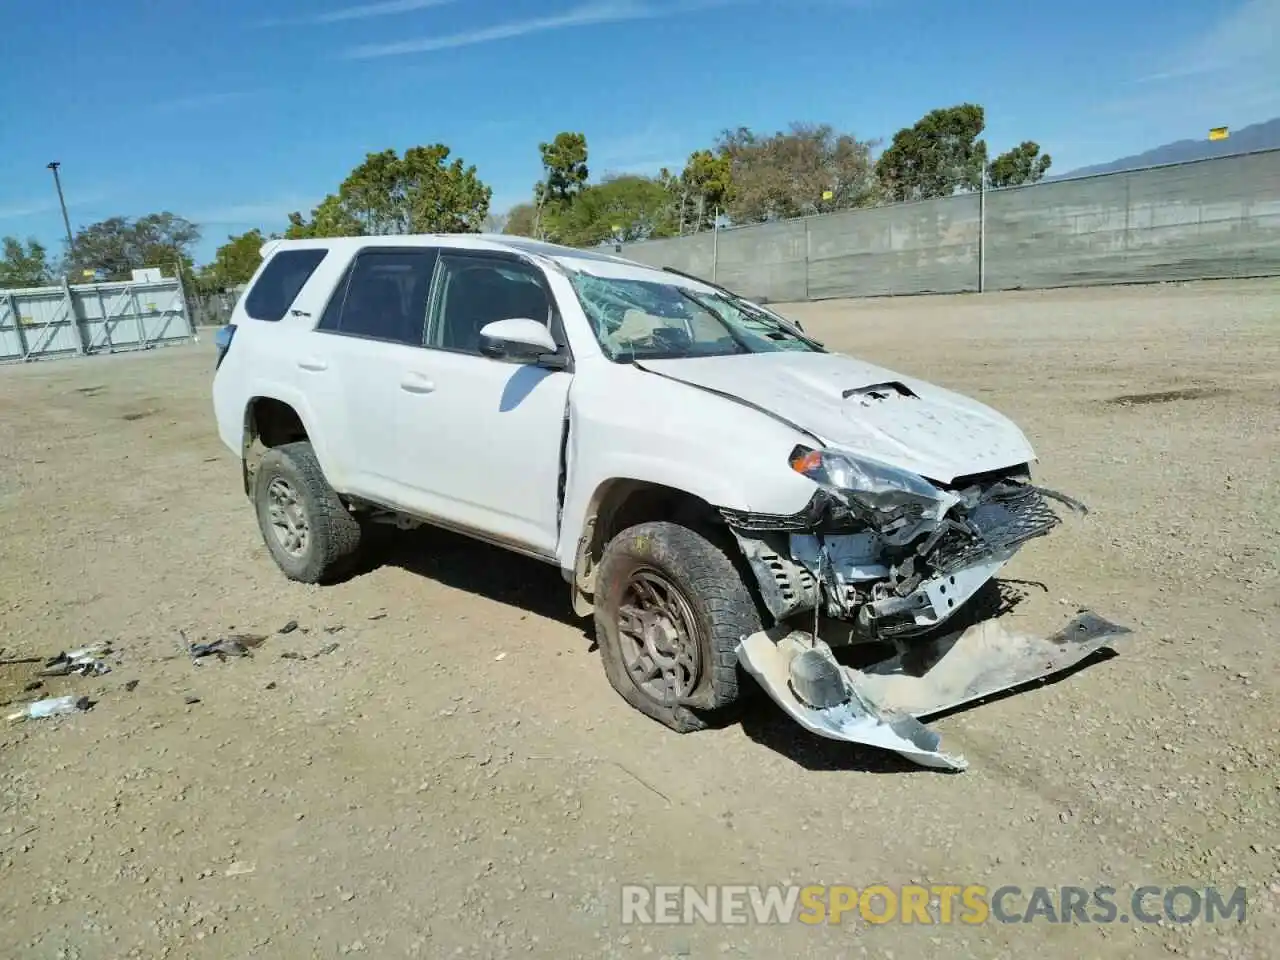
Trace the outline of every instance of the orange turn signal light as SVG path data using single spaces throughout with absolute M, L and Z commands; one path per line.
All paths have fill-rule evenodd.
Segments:
M 808 475 L 821 469 L 822 465 L 822 455 L 820 451 L 802 448 L 798 448 L 792 454 L 790 462 L 793 470 L 804 475 Z

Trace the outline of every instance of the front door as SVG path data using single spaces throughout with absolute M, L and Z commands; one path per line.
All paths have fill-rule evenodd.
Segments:
M 429 313 L 425 349 L 416 353 L 404 376 L 416 387 L 400 392 L 397 422 L 401 443 L 402 482 L 413 487 L 415 500 L 429 507 L 432 516 L 549 558 L 554 557 L 558 538 L 561 453 L 571 372 L 486 357 L 480 353 L 480 329 L 490 322 L 521 317 L 545 322 L 554 330 L 554 301 L 541 270 L 521 259 L 472 251 L 441 251 Z M 563 334 L 556 334 L 562 350 L 567 355 Z

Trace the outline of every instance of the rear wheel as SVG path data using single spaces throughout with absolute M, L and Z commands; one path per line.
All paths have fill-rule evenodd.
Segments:
M 347 570 L 359 547 L 361 527 L 325 479 L 310 443 L 303 441 L 275 447 L 265 453 L 254 475 L 254 501 L 259 525 L 265 544 L 278 566 L 290 579 L 307 583 L 318 583 L 333 579 Z
M 735 653 L 742 637 L 761 629 L 760 613 L 740 574 L 724 551 L 691 529 L 669 522 L 650 522 L 621 531 L 606 547 L 597 575 L 597 591 L 594 598 L 596 630 L 606 674 L 615 690 L 642 713 L 681 733 L 704 728 L 713 714 L 738 700 L 743 676 Z

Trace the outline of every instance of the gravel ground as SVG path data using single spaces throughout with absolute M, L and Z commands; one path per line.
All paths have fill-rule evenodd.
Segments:
M 97 702 L 88 713 L 0 728 L 0 956 L 9 957 L 824 957 L 1272 957 L 1280 932 L 1280 799 L 1276 629 L 1280 530 L 1280 284 L 1254 282 L 808 304 L 793 313 L 831 345 L 978 397 L 1018 420 L 1039 450 L 1039 481 L 1085 500 L 1093 513 L 1028 546 L 1007 571 L 1028 612 L 1061 623 L 1083 605 L 1136 630 L 1122 654 L 1063 680 L 934 722 L 946 745 L 970 758 L 968 773 L 943 775 L 801 733 L 764 700 L 729 727 L 680 738 L 630 710 L 607 686 L 587 625 L 573 618 L 557 571 L 439 532 L 389 533 L 365 571 L 337 587 L 289 584 L 267 558 L 232 460 L 216 439 L 209 401 L 211 345 L 0 369 L 0 644 L 9 660 L 112 640 L 112 673 L 46 680 L 46 693 L 81 692 Z M 1115 886 L 1123 899 L 1137 885 L 1248 888 L 1246 922 L 932 925 L 621 925 L 620 884 L 780 883 Z M 178 631 L 194 640 L 234 631 L 271 634 L 251 658 L 193 663 L 179 652 Z M 0 700 L 21 697 L 38 664 L 0 665 Z

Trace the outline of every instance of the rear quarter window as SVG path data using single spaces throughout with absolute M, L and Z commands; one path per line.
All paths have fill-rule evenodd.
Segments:
M 245 313 L 253 319 L 271 322 L 279 321 L 288 311 L 299 292 L 328 253 L 325 248 L 282 250 L 271 258 L 246 296 L 244 304 Z

